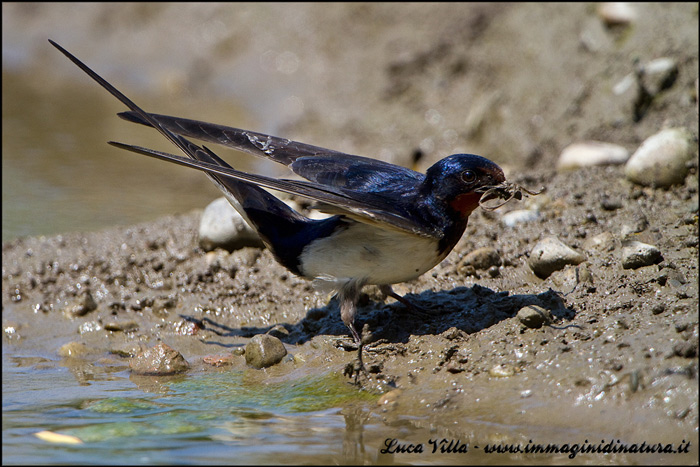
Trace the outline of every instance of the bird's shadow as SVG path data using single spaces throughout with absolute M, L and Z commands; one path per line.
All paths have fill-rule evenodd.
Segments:
M 566 306 L 564 301 L 558 293 L 552 290 L 536 295 L 511 295 L 507 292 L 496 292 L 486 287 L 475 285 L 471 287 L 459 287 L 446 291 L 425 291 L 419 294 L 408 294 L 404 297 L 419 307 L 428 310 L 430 314 L 414 311 L 398 302 L 387 304 L 361 300 L 356 319 L 356 327 L 361 330 L 366 323 L 373 334 L 373 340 L 383 339 L 396 343 L 407 343 L 411 335 L 435 335 L 440 334 L 452 328 L 456 328 L 468 334 L 474 333 L 491 326 L 503 320 L 514 317 L 520 309 L 529 305 L 539 305 L 551 311 L 555 320 L 569 319 L 575 315 L 574 311 Z M 325 308 L 309 310 L 306 317 L 289 328 L 290 332 L 300 330 L 303 335 L 294 343 L 302 343 L 318 334 L 349 336 L 349 331 L 341 320 L 337 300 L 333 299 Z
M 404 297 L 430 314 L 410 310 L 401 303 L 395 302 L 388 304 L 372 300 L 365 294 L 360 298 L 356 320 L 356 328 L 361 330 L 366 323 L 373 334 L 373 340 L 383 339 L 395 343 L 407 343 L 411 335 L 438 335 L 454 327 L 469 335 L 489 327 L 503 320 L 514 317 L 521 308 L 531 305 L 538 305 L 550 311 L 555 321 L 570 320 L 575 314 L 574 310 L 568 307 L 558 292 L 551 290 L 538 294 L 511 295 L 507 292 L 496 292 L 486 287 L 475 285 L 471 287 L 459 287 L 446 291 L 425 291 L 419 294 L 408 294 Z M 326 306 L 309 310 L 303 319 L 295 323 L 282 323 L 271 326 L 234 328 L 219 324 L 208 318 L 197 320 L 207 329 L 222 337 L 242 336 L 248 337 L 269 332 L 289 344 L 302 344 L 317 335 L 349 336 L 349 331 L 340 318 L 338 301 L 334 297 Z M 209 343 L 227 347 L 227 343 L 210 341 Z M 182 316 L 186 320 L 194 318 Z

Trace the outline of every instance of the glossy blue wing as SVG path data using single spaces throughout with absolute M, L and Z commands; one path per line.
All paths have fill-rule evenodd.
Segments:
M 381 161 L 360 156 L 346 155 L 339 157 L 335 155 L 319 155 L 317 156 L 306 156 L 298 158 L 289 166 L 295 173 L 310 181 L 345 192 L 378 193 L 385 195 L 389 193 L 396 193 L 400 196 L 406 192 L 415 192 L 416 187 L 424 180 L 425 175 L 407 168 Z

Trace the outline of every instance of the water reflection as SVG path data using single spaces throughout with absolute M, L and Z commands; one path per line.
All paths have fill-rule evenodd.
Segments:
M 2 212 L 3 241 L 21 236 L 95 230 L 114 225 L 127 225 L 152 220 L 158 217 L 202 208 L 221 194 L 203 174 L 122 151 L 107 145 L 108 140 L 124 141 L 169 151 L 173 151 L 158 133 L 123 121 L 114 115 L 123 109 L 113 98 L 88 81 L 76 80 L 70 85 L 48 89 L 24 72 L 3 71 Z M 198 112 L 186 97 L 176 101 L 156 97 L 148 99 L 137 95 L 132 97 L 148 109 L 242 126 L 245 120 L 236 108 L 222 101 L 219 109 L 208 106 L 206 112 Z M 254 158 L 223 149 L 219 154 L 234 161 L 238 168 L 258 170 L 262 167 Z

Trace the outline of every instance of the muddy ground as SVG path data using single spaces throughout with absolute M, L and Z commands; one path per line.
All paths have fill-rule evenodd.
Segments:
M 534 189 L 545 185 L 547 193 L 528 201 L 512 202 L 495 212 L 475 211 L 460 243 L 442 264 L 415 281 L 395 286 L 396 291 L 441 314 L 431 318 L 412 314 L 392 299 L 383 302 L 378 290 L 368 287 L 359 307 L 358 325 L 369 324 L 375 341 L 365 353 L 372 378 L 359 378 L 366 390 L 402 389 L 385 408 L 387 423 L 409 416 L 473 440 L 480 434 L 460 431 L 462 417 L 522 428 L 525 443 L 534 433 L 621 437 L 631 442 L 678 442 L 698 436 L 698 206 L 697 151 L 685 183 L 665 189 L 638 186 L 625 180 L 622 166 L 592 167 L 558 174 L 553 168 L 562 149 L 572 142 L 591 139 L 621 144 L 633 153 L 642 141 L 666 126 L 688 128 L 697 139 L 698 5 L 638 5 L 636 19 L 628 26 L 606 27 L 593 5 L 454 5 L 416 6 L 346 4 L 327 15 L 319 9 L 303 7 L 312 34 L 287 38 L 298 43 L 323 36 L 316 51 L 329 64 L 314 76 L 316 101 L 306 97 L 303 115 L 280 124 L 282 135 L 324 146 L 407 164 L 416 151 L 422 152 L 421 169 L 448 153 L 466 151 L 481 154 L 505 166 L 508 177 Z M 356 354 L 342 346 L 349 339 L 335 301 L 313 291 L 310 283 L 287 272 L 263 249 L 205 252 L 197 245 L 198 211 L 125 228 L 16 240 L 3 244 L 2 288 L 3 346 L 56 356 L 62 345 L 75 341 L 88 345 L 86 357 L 103 366 L 127 366 L 130 355 L 162 341 L 182 353 L 194 370 L 210 371 L 202 357 L 229 354 L 257 334 L 274 330 L 295 357 L 260 373 L 262 377 L 293 378 L 326 370 L 342 372 Z M 640 62 L 666 56 L 677 60 L 680 72 L 672 86 L 654 98 L 640 118 L 635 116 L 635 95 L 615 95 L 611 89 Z M 584 264 L 567 267 L 542 281 L 530 269 L 526 261 L 536 242 L 551 235 L 587 256 Z M 621 266 L 622 242 L 630 236 L 661 250 L 661 262 L 636 269 Z M 500 267 L 480 271 L 463 265 L 464 256 L 480 247 L 494 247 L 503 262 Z M 553 312 L 554 322 L 537 329 L 526 328 L 515 316 L 522 307 L 535 303 Z M 512 229 L 499 222 L 503 214 L 537 201 L 541 217 Z M 244 356 L 232 357 L 232 368 L 245 368 Z M 239 27 L 252 27 L 249 14 Z M 357 25 L 338 37 L 345 24 Z M 212 55 L 228 51 L 224 42 Z M 353 52 L 335 55 L 336 46 Z M 405 32 L 418 23 L 414 36 Z

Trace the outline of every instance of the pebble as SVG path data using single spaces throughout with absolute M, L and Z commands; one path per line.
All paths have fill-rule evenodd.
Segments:
M 454 340 L 456 339 L 465 337 L 466 333 L 458 328 L 453 326 L 441 334 L 442 337 L 449 340 Z
M 87 333 L 100 331 L 102 329 L 102 325 L 99 322 L 95 321 L 89 321 L 82 323 L 78 328 L 78 330 L 79 334 L 83 334 Z
M 662 313 L 665 311 L 666 307 L 664 303 L 656 303 L 656 304 L 652 306 L 651 311 L 653 315 L 657 315 Z
M 232 364 L 234 356 L 230 354 L 228 355 L 211 355 L 203 357 L 203 362 L 212 366 L 217 367 L 227 366 Z
M 566 147 L 560 155 L 557 164 L 557 170 L 566 170 L 589 166 L 602 165 L 610 165 L 623 164 L 629 159 L 630 155 L 629 151 L 625 148 L 621 146 L 609 143 L 594 141 L 586 141 L 584 142 L 574 143 Z
M 661 57 L 653 60 L 643 65 L 641 70 L 640 77 L 642 84 L 646 90 L 651 96 L 655 96 L 661 92 L 671 87 L 676 80 L 679 72 L 678 64 L 675 59 L 668 57 Z
M 539 328 L 543 325 L 552 321 L 552 315 L 550 311 L 538 305 L 528 305 L 528 306 L 521 308 L 516 315 L 519 321 L 525 326 L 529 328 Z
M 97 309 L 97 305 L 89 290 L 86 289 L 80 296 L 65 307 L 63 311 L 64 315 L 71 318 L 79 317 L 83 316 L 96 309 Z
M 33 434 L 34 436 L 41 440 L 49 443 L 64 444 L 70 445 L 83 444 L 84 442 L 79 438 L 71 435 L 67 435 L 59 433 L 44 430 Z
M 603 2 L 598 5 L 597 13 L 603 22 L 608 26 L 623 25 L 627 25 L 635 21 L 637 17 L 637 13 L 634 6 L 625 2 Z
M 685 358 L 695 358 L 698 353 L 698 345 L 697 341 L 685 341 L 683 342 L 677 342 L 673 347 L 673 351 L 674 355 L 679 356 Z
M 471 265 L 477 270 L 486 270 L 494 266 L 499 267 L 502 263 L 501 258 L 496 250 L 490 247 L 483 247 L 475 250 L 466 255 L 462 261 L 463 265 Z
M 536 244 L 529 256 L 528 264 L 537 276 L 544 279 L 556 271 L 562 269 L 567 265 L 577 265 L 586 260 L 586 256 L 578 252 L 563 243 L 557 237 L 547 237 Z
M 683 128 L 665 129 L 646 139 L 625 164 L 625 174 L 628 180 L 641 185 L 665 187 L 683 182 L 689 170 L 687 163 L 693 156 L 692 134 Z
M 578 266 L 567 266 L 563 269 L 555 272 L 551 274 L 550 279 L 560 290 L 571 290 L 579 284 L 584 283 L 593 284 L 593 278 L 585 262 Z
M 678 288 L 687 283 L 686 279 L 682 273 L 676 269 L 668 267 L 664 267 L 659 273 L 657 278 L 657 282 L 662 286 L 667 285 L 674 288 Z
M 57 354 L 61 357 L 77 357 L 85 355 L 91 352 L 85 343 L 80 342 L 72 341 L 60 347 Z
M 648 266 L 659 262 L 663 259 L 661 253 L 655 246 L 635 241 L 631 241 L 625 245 L 622 250 L 622 264 L 624 269 L 636 269 L 644 266 Z
M 381 407 L 392 408 L 397 407 L 399 397 L 402 395 L 403 391 L 400 389 L 394 389 L 382 395 L 377 401 L 377 405 Z
M 259 369 L 268 367 L 279 363 L 286 355 L 287 351 L 282 342 L 276 337 L 266 334 L 258 334 L 251 339 L 246 346 L 245 353 L 246 363 L 251 366 Z
M 125 333 L 138 331 L 139 327 L 138 323 L 132 320 L 128 321 L 122 322 L 109 322 L 104 325 L 104 329 L 108 331 L 117 332 L 125 332 Z
M 635 85 L 638 83 L 637 78 L 635 72 L 631 72 L 628 74 L 612 87 L 613 94 L 617 96 L 621 96 L 630 91 L 635 90 Z
M 618 199 L 612 199 L 606 196 L 601 199 L 600 205 L 603 210 L 610 211 L 614 211 L 622 208 L 623 206 L 622 201 Z
M 633 70 L 612 87 L 613 94 L 620 97 L 616 100 L 627 111 L 631 111 L 635 122 L 640 121 L 644 116 L 657 95 L 673 86 L 677 80 L 679 73 L 678 61 L 669 57 L 662 57 L 643 64 L 636 63 Z
M 587 251 L 595 250 L 604 251 L 612 251 L 614 248 L 614 243 L 615 239 L 612 233 L 607 231 L 605 231 L 592 237 L 586 239 L 583 244 L 583 248 Z
M 132 340 L 128 340 L 128 341 L 116 344 L 109 349 L 110 353 L 126 358 L 131 358 L 136 356 L 146 350 L 146 346 L 144 343 Z
M 177 297 L 158 297 L 155 298 L 151 307 L 153 313 L 160 317 L 164 317 L 167 316 L 169 310 L 171 310 L 175 308 L 177 300 Z
M 620 231 L 620 238 L 625 239 L 630 236 L 645 231 L 649 226 L 649 222 L 647 217 L 641 212 L 637 212 L 632 219 L 634 223 L 626 223 L 621 226 Z
M 493 377 L 509 377 L 514 375 L 515 373 L 514 369 L 510 366 L 505 364 L 500 364 L 494 366 L 488 370 L 488 374 Z
M 257 233 L 231 205 L 225 197 L 221 197 L 210 203 L 205 209 L 200 220 L 199 233 L 199 244 L 205 251 L 209 251 L 220 248 L 232 251 L 248 246 L 257 247 L 262 247 L 263 245 Z
M 522 210 L 517 210 L 511 211 L 505 214 L 501 217 L 501 221 L 505 226 L 510 227 L 516 227 L 517 225 L 533 221 L 539 219 L 539 210 L 535 209 L 526 209 Z
M 178 352 L 165 344 L 161 343 L 148 349 L 131 359 L 129 366 L 132 372 L 136 374 L 145 375 L 161 376 L 182 373 L 188 370 L 189 365 L 182 355 Z

